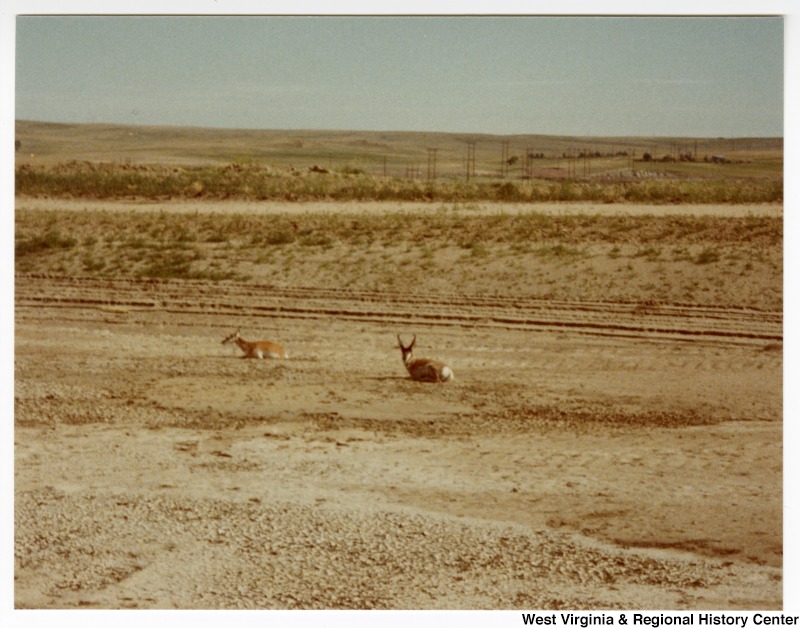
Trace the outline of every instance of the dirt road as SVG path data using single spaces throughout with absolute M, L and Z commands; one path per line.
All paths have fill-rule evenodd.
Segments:
M 330 608 L 451 609 L 572 608 L 777 609 L 782 606 L 782 317 L 779 311 L 722 306 L 578 301 L 398 290 L 373 291 L 251 283 L 99 278 L 19 273 L 15 285 L 15 604 L 17 608 Z M 417 335 L 417 355 L 445 360 L 455 371 L 455 382 L 444 385 L 412 383 L 401 362 L 395 334 Z M 221 340 L 239 326 L 245 339 L 271 339 L 288 347 L 289 360 L 247 360 Z

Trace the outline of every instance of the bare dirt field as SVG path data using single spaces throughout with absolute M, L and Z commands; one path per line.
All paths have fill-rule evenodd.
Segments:
M 601 238 L 572 257 L 490 243 L 454 249 L 446 242 L 427 242 L 425 256 L 404 258 L 412 243 L 353 251 L 308 246 L 302 255 L 253 257 L 248 249 L 197 239 L 198 260 L 212 264 L 236 255 L 236 271 L 247 268 L 247 280 L 167 279 L 92 271 L 113 243 L 93 243 L 93 266 L 77 251 L 90 237 L 66 215 L 113 214 L 131 210 L 132 203 L 17 199 L 19 233 L 48 211 L 81 242 L 71 249 L 36 253 L 17 263 L 15 282 L 15 607 L 25 608 L 248 609 L 779 609 L 783 606 L 782 475 L 782 247 L 778 242 L 742 253 L 737 242 L 720 244 L 710 264 L 702 255 L 708 244 L 690 239 L 668 245 L 682 254 L 637 252 Z M 302 205 L 153 203 L 134 211 L 149 214 L 337 214 L 344 210 L 335 204 Z M 445 360 L 456 373 L 451 384 L 411 382 L 397 348 L 397 334 L 417 337 L 416 356 Z M 289 360 L 251 360 L 221 340 L 240 326 L 244 338 L 278 341 L 289 350 Z M 690 207 L 552 206 L 551 212 L 692 215 Z M 720 216 L 782 216 L 782 207 L 767 206 L 694 209 Z M 498 207 L 458 208 L 458 214 L 492 216 Z M 365 204 L 356 211 L 378 214 L 386 207 Z M 430 210 L 422 205 L 401 208 L 411 214 Z

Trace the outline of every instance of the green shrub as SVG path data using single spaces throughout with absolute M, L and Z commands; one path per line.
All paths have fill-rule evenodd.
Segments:
M 21 240 L 15 244 L 15 253 L 17 257 L 58 249 L 69 249 L 74 247 L 79 243 L 75 237 L 63 237 L 57 229 L 51 229 L 41 235 Z

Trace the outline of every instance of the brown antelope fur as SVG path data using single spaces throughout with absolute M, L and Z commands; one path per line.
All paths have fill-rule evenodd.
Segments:
M 423 358 L 412 358 L 412 353 L 416 340 L 416 334 L 408 346 L 404 345 L 398 333 L 397 337 L 402 355 L 403 362 L 412 380 L 418 381 L 435 382 L 444 382 L 451 381 L 455 378 L 452 369 L 443 362 L 435 360 Z
M 244 353 L 244 358 L 254 358 L 265 359 L 263 358 L 285 359 L 289 357 L 287 352 L 281 345 L 267 341 L 247 341 L 241 337 L 239 328 L 234 333 L 224 339 L 222 345 L 233 341 Z

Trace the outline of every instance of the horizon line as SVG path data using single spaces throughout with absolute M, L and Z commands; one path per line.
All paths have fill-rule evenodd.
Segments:
M 446 131 L 383 129 L 365 129 L 349 128 L 345 129 L 304 127 L 300 128 L 220 126 L 210 126 L 194 124 L 146 123 L 100 122 L 74 122 L 43 120 L 19 119 L 15 118 L 15 124 L 20 123 L 71 126 L 115 126 L 119 127 L 200 129 L 211 131 L 248 131 L 338 133 L 369 133 L 418 134 L 461 136 L 520 137 L 534 136 L 539 137 L 602 138 L 660 138 L 683 139 L 755 139 L 784 140 L 786 135 L 667 135 L 659 134 L 645 135 L 605 134 L 599 135 L 583 134 L 532 132 L 499 133 L 480 131 Z

